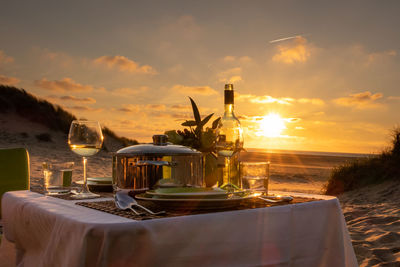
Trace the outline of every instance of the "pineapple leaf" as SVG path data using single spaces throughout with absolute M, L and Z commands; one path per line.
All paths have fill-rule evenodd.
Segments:
M 215 113 L 213 113 L 207 116 L 201 121 L 200 126 L 202 127 L 207 124 L 207 123 L 213 115 Z
M 192 98 L 190 96 L 189 98 L 191 102 L 192 107 L 195 120 L 198 125 L 201 121 L 201 119 L 199 111 L 196 104 Z
M 212 129 L 216 129 L 218 126 L 219 120 L 220 122 L 221 117 L 217 118 L 217 119 L 213 121 L 212 125 Z
M 186 126 L 190 127 L 198 125 L 197 124 L 197 122 L 192 120 L 188 121 L 186 121 L 180 125 L 185 126 Z

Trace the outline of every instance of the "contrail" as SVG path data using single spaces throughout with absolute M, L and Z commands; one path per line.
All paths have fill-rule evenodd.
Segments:
M 282 38 L 270 41 L 268 42 L 270 43 L 274 43 L 288 40 L 293 39 L 300 37 L 308 36 L 311 34 L 306 34 L 308 35 L 297 35 L 289 37 Z

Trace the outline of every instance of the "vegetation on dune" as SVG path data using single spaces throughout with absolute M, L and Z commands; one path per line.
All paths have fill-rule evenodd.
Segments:
M 11 86 L 0 85 L 0 113 L 14 113 L 29 120 L 43 125 L 54 131 L 59 131 L 68 134 L 71 122 L 77 118 L 74 115 L 66 111 L 61 107 L 39 98 L 27 92 L 23 89 L 19 89 Z M 103 130 L 103 134 L 113 138 L 120 142 L 125 146 L 139 143 L 135 140 L 132 140 L 127 138 L 118 136 L 108 128 L 104 126 Z M 37 136 L 38 140 L 45 141 L 51 141 L 51 137 L 46 138 L 45 136 L 41 135 L 42 136 Z
M 349 162 L 337 167 L 333 170 L 330 178 L 326 187 L 326 194 L 331 195 L 337 195 L 347 191 L 353 190 L 362 187 L 373 184 L 377 184 L 387 180 L 400 180 L 400 128 L 395 128 L 392 133 L 392 143 L 390 148 L 376 156 L 356 160 Z

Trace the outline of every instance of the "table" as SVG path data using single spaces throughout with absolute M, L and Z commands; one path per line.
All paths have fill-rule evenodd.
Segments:
M 46 196 L 28 191 L 14 191 L 4 194 L 2 204 L 4 232 L 5 238 L 14 243 L 17 251 L 17 264 L 23 266 L 248 266 L 357 266 L 356 260 L 339 202 L 335 197 L 315 195 L 297 194 L 303 197 L 318 197 L 319 201 L 264 208 L 221 212 L 139 221 L 133 220 L 75 205 L 75 201 L 69 201 Z

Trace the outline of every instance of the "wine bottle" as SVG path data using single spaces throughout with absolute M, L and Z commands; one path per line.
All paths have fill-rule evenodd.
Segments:
M 224 115 L 219 122 L 217 129 L 217 137 L 216 148 L 218 155 L 218 159 L 219 165 L 222 170 L 222 177 L 220 177 L 218 185 L 222 187 L 228 185 L 232 188 L 239 189 L 241 185 L 239 173 L 239 155 L 240 151 L 243 147 L 243 131 L 240 122 L 234 114 L 234 93 L 233 84 L 225 84 L 224 95 Z

